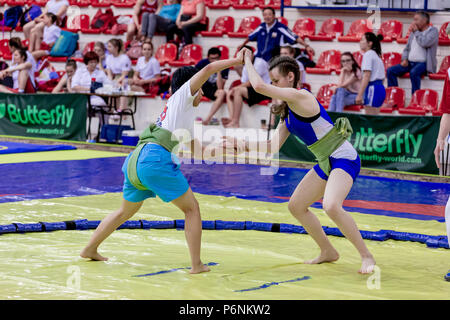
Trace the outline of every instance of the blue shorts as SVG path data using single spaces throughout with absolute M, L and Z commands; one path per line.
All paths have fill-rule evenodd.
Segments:
M 352 178 L 354 182 L 356 178 L 359 174 L 361 167 L 361 162 L 359 156 L 358 154 L 356 160 L 342 159 L 338 159 L 331 157 L 329 158 L 331 167 L 331 170 L 339 168 L 347 172 Z M 318 175 L 323 179 L 327 181 L 328 177 L 319 166 L 317 163 L 313 168 Z
M 140 181 L 148 190 L 139 190 L 132 185 L 127 174 L 127 166 L 131 154 L 127 157 L 122 167 L 122 171 L 125 177 L 123 188 L 123 196 L 125 200 L 132 202 L 140 202 L 148 198 L 153 198 L 157 195 L 165 202 L 169 202 L 183 195 L 189 188 L 189 184 L 180 169 L 180 163 L 177 157 L 158 144 L 147 144 L 142 149 L 137 162 L 137 174 Z
M 377 107 L 381 107 L 385 99 L 386 95 L 386 91 L 382 81 L 380 80 L 374 80 L 376 81 L 369 82 L 364 94 L 364 100 L 363 102 L 365 106 Z

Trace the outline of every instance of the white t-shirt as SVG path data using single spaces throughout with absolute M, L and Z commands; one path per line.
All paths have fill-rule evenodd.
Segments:
M 29 70 L 29 76 L 32 83 L 35 88 L 36 86 L 35 81 L 35 77 L 34 75 L 37 69 L 37 65 L 36 61 L 32 55 L 28 50 L 27 52 L 27 58 L 26 62 L 30 62 L 32 64 L 32 68 L 30 69 Z M 17 65 L 16 64 L 13 57 L 12 62 L 12 64 L 15 65 Z
M 260 75 L 264 82 L 270 84 L 271 82 L 270 76 L 269 73 L 269 66 L 267 62 L 263 59 L 258 57 L 256 57 L 253 63 L 254 66 L 257 73 Z M 244 83 L 249 81 L 248 73 L 245 66 L 244 66 L 242 71 L 241 82 Z
M 419 45 L 415 36 L 413 36 L 413 40 L 412 41 L 411 46 L 408 57 L 408 60 L 414 62 L 425 62 L 426 60 L 427 55 L 426 48 L 423 47 Z
M 90 88 L 91 87 L 92 79 L 95 78 L 95 81 L 101 83 L 105 83 L 108 79 L 105 73 L 97 68 L 92 74 L 87 69 L 84 65 L 83 67 L 79 67 L 75 73 L 72 78 L 71 85 L 72 88 L 79 86 Z M 91 96 L 91 104 L 98 106 L 105 105 L 105 101 L 97 96 Z
M 59 0 L 61 1 L 53 0 L 49 0 L 46 5 L 47 11 L 56 15 L 63 6 L 70 6 L 69 1 L 67 0 Z M 60 18 L 62 19 L 67 15 L 65 14 Z
M 361 70 L 364 71 L 371 71 L 370 82 L 377 80 L 384 80 L 385 76 L 385 70 L 384 65 L 382 60 L 377 54 L 374 50 L 370 50 L 364 53 L 361 65 Z
M 160 65 L 157 59 L 153 57 L 150 58 L 148 62 L 145 61 L 145 57 L 141 56 L 138 60 L 135 69 L 138 73 L 139 71 L 140 78 L 144 80 L 148 80 L 154 78 L 156 74 L 161 74 Z
M 20 71 L 17 70 L 17 71 L 12 72 L 13 85 L 13 89 L 19 89 L 19 82 L 18 80 Z M 28 73 L 29 77 L 33 84 L 33 86 L 35 86 L 34 79 L 34 71 L 31 70 L 33 69 L 28 69 Z M 18 65 L 19 64 L 15 63 L 11 66 L 13 67 Z
M 114 75 L 120 74 L 124 71 L 130 71 L 131 69 L 131 61 L 127 55 L 126 54 L 122 54 L 115 57 L 111 54 L 106 56 L 106 69 L 110 69 Z
M 178 129 L 187 129 L 191 134 L 192 139 L 193 137 L 193 130 L 195 118 L 193 103 L 195 96 L 191 96 L 190 79 L 182 86 L 169 98 L 163 111 L 156 121 L 156 125 L 173 132 Z
M 47 44 L 51 44 L 56 42 L 56 41 L 60 36 L 61 32 L 61 28 L 60 28 L 54 24 L 48 27 L 46 26 L 44 27 L 43 38 L 43 42 L 45 42 Z

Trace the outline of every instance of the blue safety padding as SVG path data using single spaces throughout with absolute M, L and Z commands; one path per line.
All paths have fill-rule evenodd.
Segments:
M 170 229 L 175 227 L 175 224 L 173 220 L 163 221 L 154 221 L 140 220 L 142 223 L 142 228 L 145 229 Z
M 117 228 L 120 229 L 141 229 L 142 227 L 141 222 L 139 221 L 133 221 L 129 220 L 131 221 L 127 221 Z
M 285 233 L 292 233 L 303 234 L 307 234 L 306 229 L 305 231 L 304 227 L 290 224 L 285 224 L 281 223 L 280 226 L 280 232 Z
M 330 235 L 342 237 L 344 237 L 344 236 L 341 231 L 337 228 L 333 228 L 324 226 L 323 229 L 325 233 L 325 234 Z
M 202 221 L 202 229 L 209 230 L 214 230 L 215 228 L 215 221 Z
M 13 224 L 10 224 L 6 225 L 0 225 L 0 234 L 11 233 L 15 233 L 16 231 L 16 226 Z
M 244 230 L 246 226 L 245 225 L 245 221 L 228 221 L 216 220 L 215 222 L 216 226 L 216 230 Z
M 76 226 L 76 230 L 85 230 L 89 229 L 88 220 L 86 219 L 81 219 L 79 220 L 74 220 L 75 226 Z
M 185 220 L 176 220 L 174 221 L 175 225 L 175 228 L 178 229 L 184 229 L 185 224 Z
M 62 150 L 73 150 L 78 148 L 68 145 L 43 145 L 27 143 L 10 142 L 2 141 L 0 144 L 0 154 L 24 153 L 31 152 L 55 151 Z
M 32 232 L 40 232 L 44 229 L 42 229 L 42 224 L 38 223 L 28 223 L 30 224 L 15 223 L 15 224 L 17 227 L 17 232 L 21 233 Z
M 40 222 L 44 227 L 46 232 L 62 230 L 66 230 L 66 223 L 64 222 Z
M 100 220 L 97 220 L 93 221 L 88 221 L 88 229 L 96 229 L 101 222 Z

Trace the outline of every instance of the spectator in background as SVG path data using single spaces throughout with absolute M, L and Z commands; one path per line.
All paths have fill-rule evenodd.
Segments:
M 32 21 L 28 22 L 23 28 L 25 39 L 30 39 L 33 33 L 38 38 L 42 38 L 44 28 L 44 24 L 43 20 L 46 13 L 52 13 L 57 16 L 57 25 L 63 28 L 63 22 L 65 18 L 70 4 L 68 0 L 49 0 L 46 5 L 41 15 Z
M 227 92 L 227 102 L 229 114 L 231 119 L 222 119 L 223 125 L 226 127 L 231 127 L 235 128 L 239 127 L 239 122 L 244 100 L 250 107 L 264 100 L 269 100 L 270 98 L 256 92 L 250 83 L 246 67 L 244 67 L 242 72 L 241 83 L 239 86 L 233 88 Z M 257 72 L 266 83 L 270 84 L 271 80 L 269 74 L 269 68 L 268 64 L 264 59 L 257 57 L 252 53 L 252 58 L 253 64 Z M 243 46 L 251 51 L 252 51 L 252 47 Z
M 95 42 L 94 47 L 94 51 L 99 57 L 99 61 L 98 68 L 106 73 L 105 68 L 106 70 L 106 59 L 109 54 L 106 50 L 106 48 L 103 42 L 97 41 L 99 42 Z
M 142 35 L 145 40 L 151 41 L 156 31 L 166 34 L 171 24 L 175 24 L 181 7 L 179 0 L 168 0 L 166 5 L 163 5 L 161 9 L 154 13 L 145 12 L 142 17 Z
M 116 82 L 118 86 L 123 86 L 126 80 L 128 80 L 128 75 L 131 69 L 131 61 L 127 55 L 122 53 L 123 47 L 123 42 L 119 39 L 112 39 L 107 42 L 107 47 L 109 54 L 106 59 L 106 73 L 109 79 Z M 119 106 L 117 111 L 121 112 L 120 111 L 127 108 L 128 100 L 125 96 L 120 98 Z
M 206 9 L 204 0 L 182 0 L 181 4 L 181 8 L 177 17 L 175 24 L 171 24 L 168 28 L 166 35 L 168 42 L 173 40 L 176 33 L 182 39 L 182 43 L 181 47 L 188 44 L 194 43 L 192 39 L 196 31 L 202 31 L 206 30 Z
M 153 56 L 153 44 L 149 41 L 145 41 L 142 47 L 143 56 L 138 59 L 132 81 L 130 82 L 132 90 L 135 91 L 144 92 L 148 94 L 157 94 L 159 89 L 157 83 L 160 78 L 161 73 L 160 66 L 159 62 Z
M 343 112 L 345 106 L 351 105 L 355 105 L 356 98 L 360 88 L 362 76 L 360 67 L 353 56 L 351 52 L 344 52 L 341 56 L 341 67 L 338 86 L 333 87 L 335 91 L 331 99 L 328 111 Z
M 13 56 L 13 65 L 5 70 L 0 71 L 0 79 L 4 79 L 7 75 L 11 75 L 13 80 L 13 88 L 10 88 L 0 84 L 0 92 L 9 93 L 35 93 L 36 91 L 35 87 L 31 80 L 34 76 L 32 66 L 30 62 L 27 62 L 27 51 L 24 49 L 19 49 L 14 51 Z
M 144 14 L 152 14 L 160 10 L 163 4 L 163 0 L 137 0 L 133 10 L 133 14 L 132 16 L 133 22 L 128 25 L 128 29 L 126 35 L 127 41 L 131 41 L 137 35 L 138 40 L 142 40 L 142 20 Z
M 430 18 L 428 13 L 420 11 L 414 14 L 414 20 L 409 29 L 410 33 L 407 44 L 402 54 L 402 60 L 400 64 L 391 67 L 387 69 L 388 86 L 398 86 L 398 82 L 397 77 L 401 76 L 408 72 L 410 73 L 410 78 L 412 86 L 412 94 L 421 87 L 421 76 L 427 72 L 431 73 L 435 73 L 437 69 L 437 61 L 436 56 L 439 36 L 439 32 L 436 27 L 430 25 Z
M 55 14 L 49 13 L 45 13 L 43 20 L 44 26 L 43 38 L 39 38 L 36 34 L 32 33 L 30 41 L 29 51 L 32 52 L 34 58 L 37 60 L 44 56 L 50 55 L 51 49 L 60 36 L 61 32 L 61 28 L 56 25 L 57 18 Z
M 378 36 L 371 32 L 366 32 L 360 41 L 360 47 L 362 52 L 364 52 L 361 67 L 363 74 L 362 82 L 355 101 L 356 104 L 364 104 L 366 114 L 370 114 L 374 115 L 379 113 L 379 109 L 383 103 L 386 95 L 386 92 L 383 83 L 385 76 L 385 71 L 384 64 L 381 58 L 382 53 L 381 50 L 381 43 L 383 36 L 378 34 Z
M 280 55 L 283 56 L 288 56 L 294 59 L 295 59 L 295 48 L 291 46 L 284 46 L 280 48 Z M 300 79 L 298 84 L 298 88 L 302 88 L 303 84 L 304 82 L 305 84 L 306 73 L 303 65 L 300 61 L 296 60 L 299 66 L 300 72 Z
M 264 22 L 248 35 L 248 38 L 238 47 L 238 51 L 249 42 L 252 41 L 257 41 L 257 51 L 255 56 L 263 59 L 267 62 L 274 56 L 278 55 L 280 47 L 286 44 L 293 44 L 298 43 L 304 46 L 306 50 L 309 54 L 314 55 L 314 50 L 303 40 L 289 29 L 289 28 L 277 20 L 275 16 L 275 10 L 269 6 L 262 9 L 263 18 Z
M 66 73 L 61 78 L 58 83 L 56 87 L 52 90 L 52 93 L 69 92 L 69 93 L 74 92 L 72 89 L 72 80 L 75 73 L 77 69 L 77 64 L 75 60 L 70 59 L 66 61 L 65 69 Z
M 29 74 L 29 78 L 33 87 L 36 88 L 35 75 L 36 70 L 37 72 L 37 64 L 35 59 L 30 51 L 26 51 L 27 58 L 26 60 L 27 70 L 30 65 L 31 67 Z M 9 40 L 8 44 L 10 51 L 12 55 L 12 65 L 17 64 L 17 61 L 15 61 L 15 54 L 14 56 L 15 51 L 25 49 L 22 45 L 22 40 L 18 37 L 14 37 Z M 21 77 L 23 78 L 19 78 L 19 87 L 22 89 L 26 87 L 27 83 L 23 82 L 25 78 L 26 77 Z M 31 92 L 31 89 L 27 90 Z
M 228 78 L 229 69 L 225 69 L 220 72 L 211 75 L 209 79 L 204 83 L 202 87 L 203 95 L 214 102 L 208 115 L 207 118 L 202 121 L 203 125 L 208 125 L 212 120 L 215 113 L 219 110 L 221 106 L 225 101 L 226 97 L 226 93 L 224 90 L 225 83 Z M 207 58 L 200 60 L 195 67 L 199 70 L 203 69 L 204 67 L 213 62 L 221 60 L 221 51 L 217 47 L 213 47 L 208 50 Z M 218 121 L 214 121 L 210 124 L 218 124 Z

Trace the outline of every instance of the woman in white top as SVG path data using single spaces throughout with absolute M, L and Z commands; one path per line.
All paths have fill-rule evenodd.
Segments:
M 75 60 L 69 59 L 66 63 L 65 69 L 66 73 L 64 75 L 60 80 L 57 85 L 52 91 L 52 93 L 67 92 L 73 92 L 72 87 L 72 80 L 75 73 L 77 69 L 77 64 Z
M 138 59 L 133 78 L 132 83 L 132 90 L 135 91 L 150 93 L 157 93 L 158 88 L 157 83 L 160 78 L 160 65 L 158 61 L 153 56 L 153 44 L 149 41 L 145 41 L 142 47 L 143 56 Z
M 26 39 L 30 39 L 32 33 L 38 37 L 42 37 L 43 33 L 44 25 L 43 21 L 44 15 L 48 12 L 55 14 L 57 17 L 57 24 L 62 27 L 62 22 L 66 16 L 68 7 L 70 5 L 68 0 L 49 0 L 46 5 L 41 15 L 33 20 L 29 22 L 23 27 L 23 31 Z
M 39 37 L 36 33 L 32 33 L 30 40 L 29 51 L 33 53 L 33 57 L 37 60 L 43 56 L 49 55 L 51 49 L 60 36 L 61 32 L 61 28 L 56 25 L 57 18 L 55 14 L 50 13 L 46 13 L 43 19 L 44 27 L 43 38 Z
M 375 115 L 379 113 L 379 109 L 383 104 L 386 94 L 385 88 L 382 81 L 385 79 L 385 70 L 383 62 L 381 58 L 381 46 L 380 42 L 383 38 L 382 34 L 377 36 L 371 32 L 366 32 L 360 41 L 360 48 L 364 53 L 361 65 L 361 69 L 363 72 L 363 76 L 362 83 L 355 101 L 356 104 L 364 104 L 366 114 L 370 114 Z
M 129 73 L 131 69 L 131 61 L 127 55 L 122 53 L 123 45 L 122 41 L 119 39 L 110 39 L 107 44 L 107 48 L 110 55 L 107 56 L 106 61 L 106 73 L 108 77 L 111 81 L 115 81 L 119 86 L 123 86 L 124 83 L 127 78 Z M 117 111 L 121 112 L 120 111 L 127 108 L 128 103 L 126 97 L 121 97 L 120 100 L 119 106 Z
M 37 71 L 37 65 L 36 61 L 30 51 L 25 51 L 27 56 L 26 61 L 27 69 L 30 68 L 29 76 L 28 78 L 33 88 L 36 88 L 35 79 L 34 73 Z M 25 49 L 22 45 L 21 39 L 18 37 L 14 37 L 9 40 L 8 44 L 10 51 L 12 54 L 12 63 L 14 64 L 18 63 L 15 59 L 15 54 L 14 56 L 15 51 Z M 23 89 L 24 88 L 29 85 L 25 82 L 20 82 L 20 80 L 19 79 L 20 85 L 19 83 L 19 87 Z M 25 78 L 20 78 L 23 80 L 21 81 L 26 81 Z M 27 91 L 31 91 L 30 87 Z
M 95 42 L 94 47 L 94 51 L 99 57 L 99 61 L 98 68 L 106 73 L 105 68 L 106 70 L 106 59 L 109 54 L 106 50 L 106 48 L 103 42 L 97 41 L 99 42 Z
M 7 93 L 35 93 L 36 91 L 31 81 L 30 77 L 33 72 L 31 63 L 27 62 L 27 51 L 23 49 L 19 49 L 14 51 L 13 56 L 13 65 L 5 70 L 0 71 L 0 79 L 3 79 L 6 75 L 11 75 L 13 79 L 13 88 L 9 88 L 3 85 L 0 85 L 0 92 Z
M 361 70 L 358 64 L 353 56 L 351 52 L 344 52 L 341 56 L 341 67 L 338 86 L 334 86 L 334 93 L 331 99 L 328 111 L 344 112 L 344 106 L 350 105 L 354 105 L 357 95 L 358 91 L 359 92 L 362 75 L 361 74 Z

